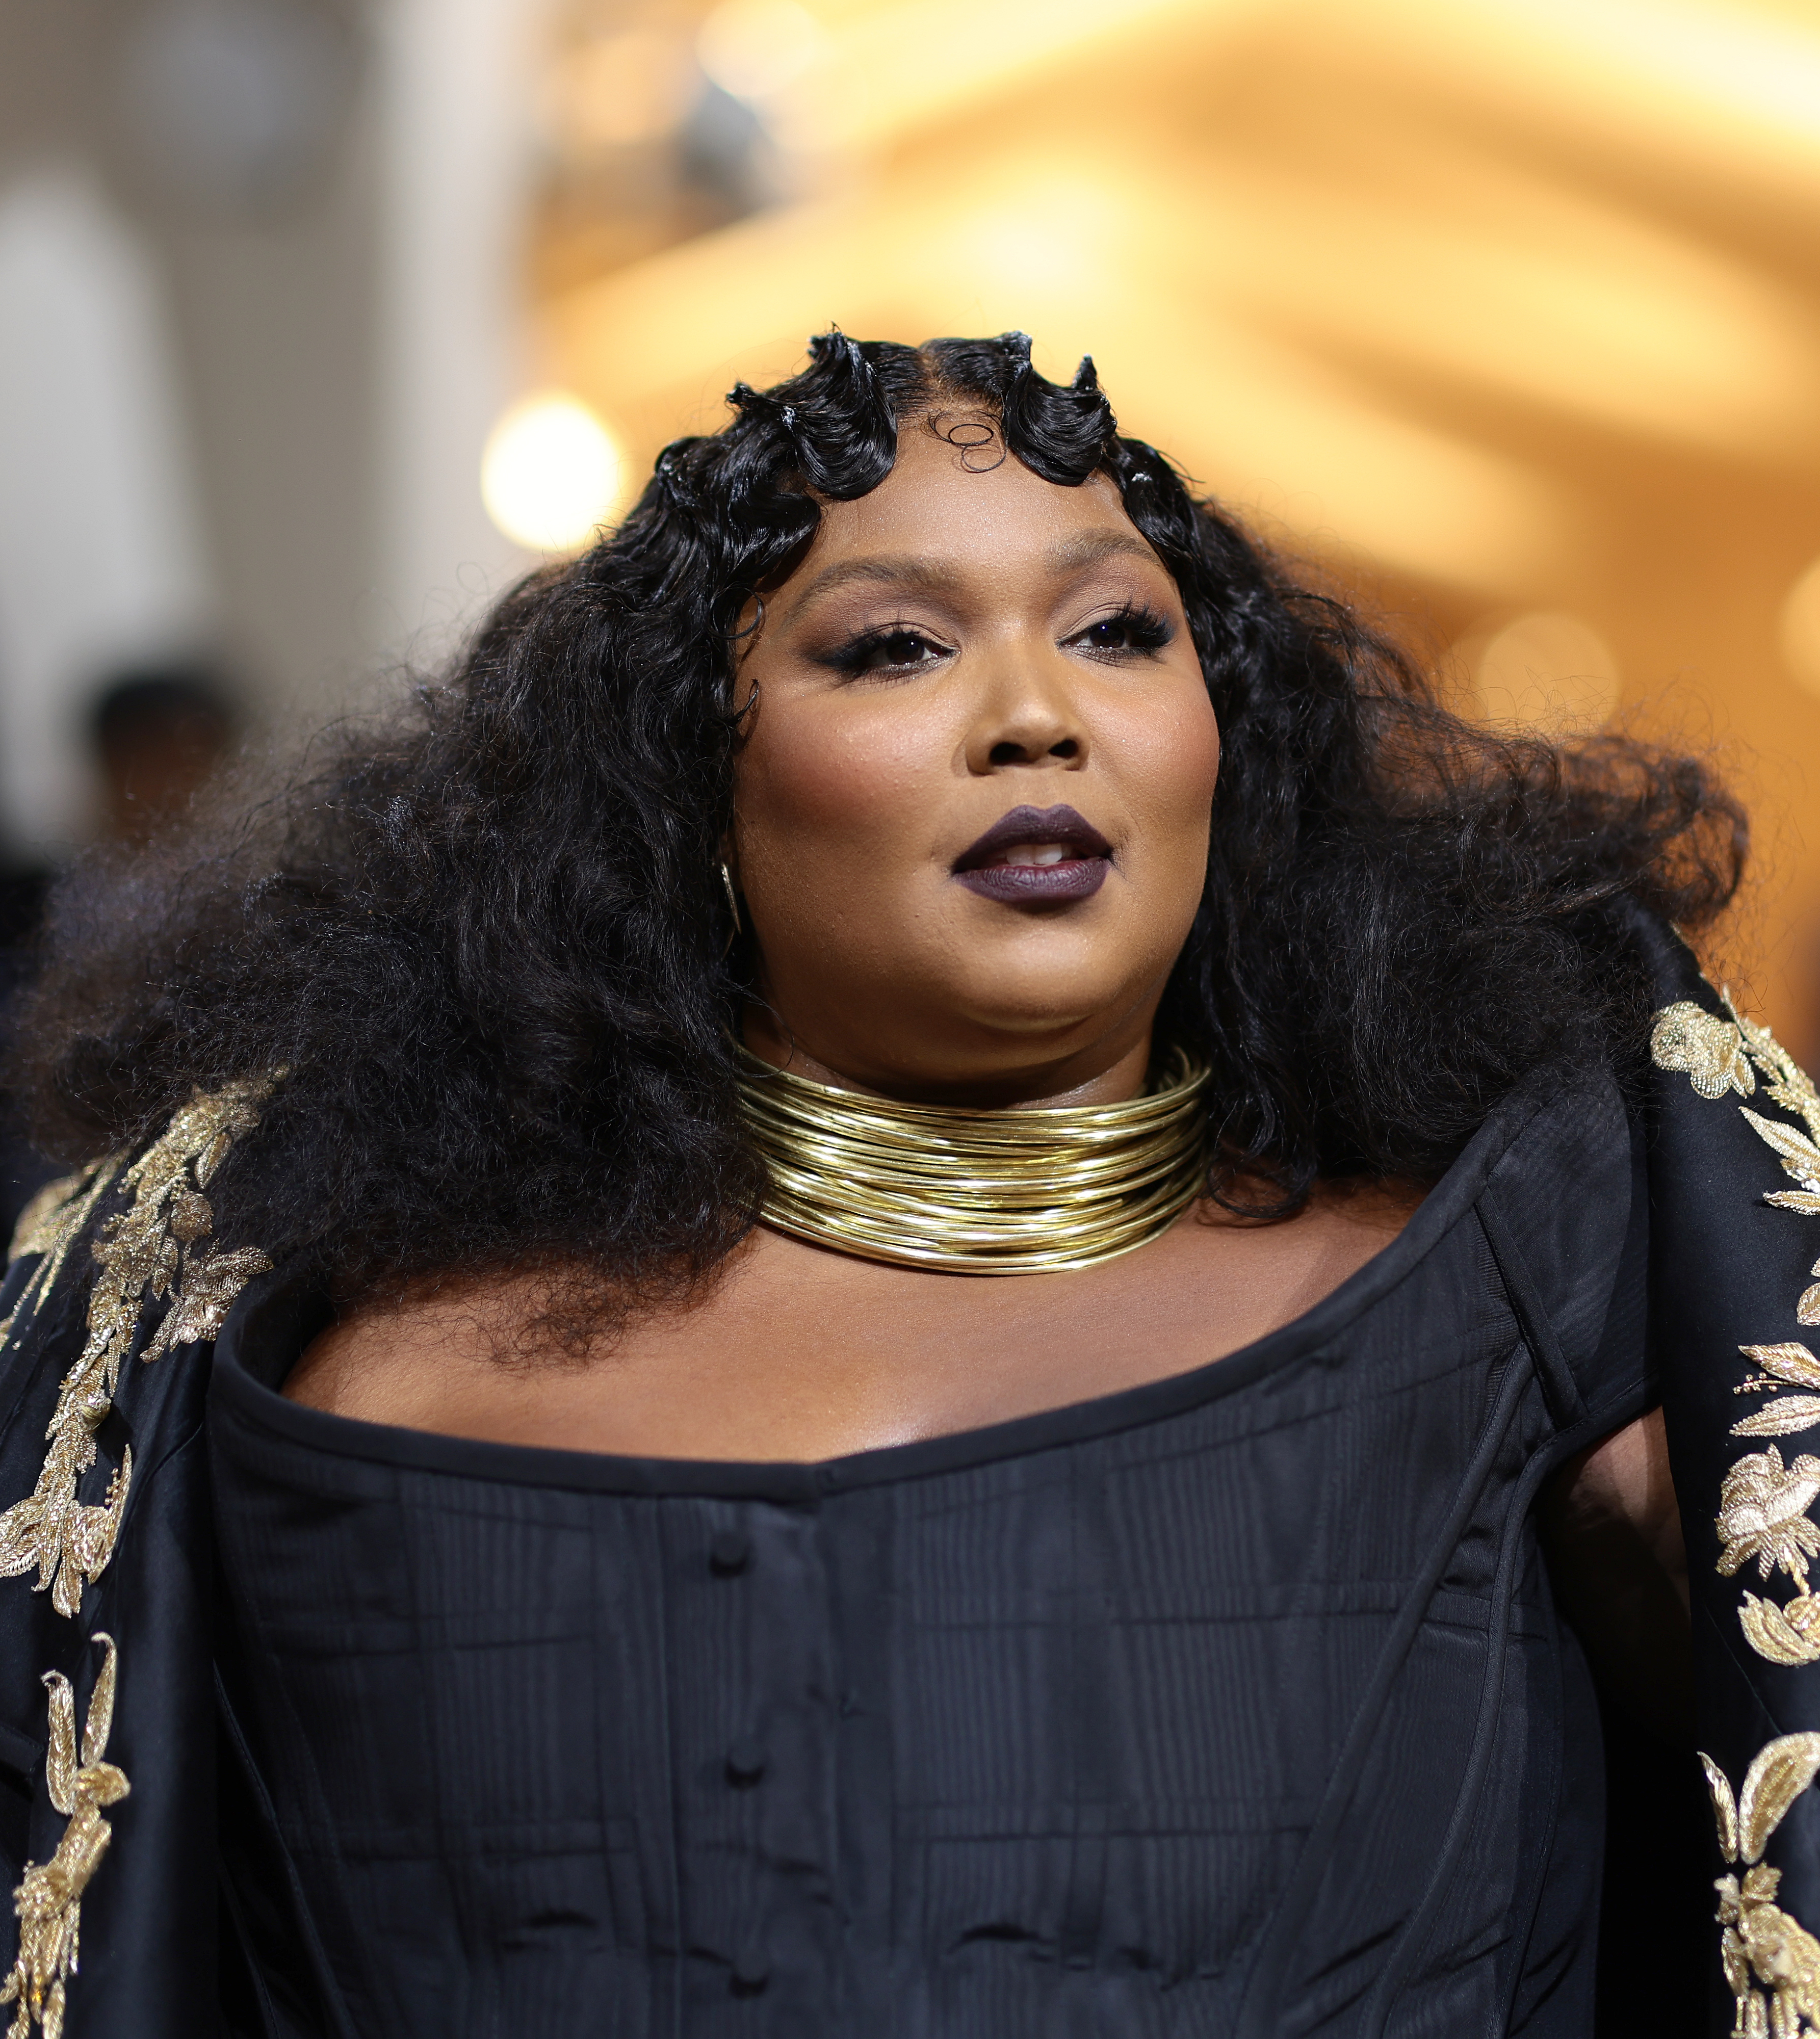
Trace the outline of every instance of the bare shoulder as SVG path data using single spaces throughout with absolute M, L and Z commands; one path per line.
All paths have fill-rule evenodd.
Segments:
M 1309 1306 L 1313 1290 L 1325 1293 L 1375 1256 L 1404 1229 L 1427 1194 L 1422 1186 L 1370 1179 L 1317 1183 L 1305 1206 L 1288 1219 L 1254 1218 L 1208 1201 L 1197 1206 L 1192 1221 L 1173 1235 L 1180 1248 L 1206 1261 L 1221 1281 L 1248 1278 L 1280 1289 L 1280 1304 L 1292 1315 Z M 1268 1194 L 1268 1185 L 1259 1184 L 1256 1191 L 1260 1205 Z M 1246 1202 L 1245 1185 L 1240 1184 L 1234 1202 Z
M 399 1300 L 356 1307 L 310 1342 L 280 1388 L 284 1396 L 305 1405 L 359 1420 L 415 1427 L 440 1427 L 427 1418 L 443 1409 L 464 1380 L 492 1381 L 513 1354 L 515 1330 L 535 1313 L 542 1293 L 527 1281 L 505 1278 L 488 1282 L 442 1281 Z
M 357 1420 L 507 1443 L 701 1459 L 815 1459 L 977 1427 L 1140 1384 L 1213 1361 L 1268 1334 L 1320 1300 L 1393 1240 L 1421 1198 L 1419 1192 L 1375 1184 L 1324 1186 L 1294 1218 L 1260 1223 L 1206 1205 L 1140 1250 L 1097 1266 L 997 1282 L 850 1259 L 758 1227 L 711 1280 L 667 1305 L 618 1316 L 557 1352 L 540 1334 L 552 1291 L 538 1278 L 438 1284 L 399 1303 L 353 1311 L 310 1345 L 283 1390 L 295 1401 Z

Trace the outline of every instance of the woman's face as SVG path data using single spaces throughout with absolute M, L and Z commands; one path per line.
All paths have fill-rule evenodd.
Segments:
M 892 473 L 866 497 L 826 506 L 811 547 L 766 608 L 739 673 L 740 699 L 759 691 L 736 773 L 730 861 L 759 953 L 759 998 L 747 1013 L 747 1039 L 780 1061 L 790 1046 L 858 1085 L 909 1096 L 1001 1103 L 1098 1087 L 1113 1071 L 1140 1069 L 1156 1005 L 1202 897 L 1219 746 L 1218 729 L 1175 584 L 1101 475 L 1075 488 L 1048 484 L 992 444 L 958 448 L 918 422 L 906 427 Z M 982 425 L 968 419 L 956 437 L 978 439 Z

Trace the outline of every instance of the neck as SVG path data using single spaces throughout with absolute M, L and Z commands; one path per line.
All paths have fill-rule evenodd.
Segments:
M 952 1273 L 1007 1274 L 1059 1271 L 1097 1264 L 1157 1239 L 1206 1189 L 1206 1072 L 1174 1054 L 1161 1088 L 1142 1098 L 1047 1110 L 948 1108 L 830 1084 L 743 1052 L 739 1060 L 739 1104 L 745 1132 L 766 1174 L 759 1219 L 769 1228 L 858 1256 Z
M 823 1086 L 905 1103 L 993 1110 L 1058 1109 L 1127 1102 L 1143 1094 L 1149 1076 L 1153 1045 L 1147 1020 L 1134 1040 L 1123 1034 L 1115 1041 L 1030 1059 L 1016 1067 L 974 1074 L 890 1069 L 869 1063 L 859 1069 L 840 1065 L 859 1059 L 840 1055 L 837 1049 L 817 1055 L 769 1008 L 748 1007 L 742 1027 L 743 1043 L 752 1055 L 788 1073 Z

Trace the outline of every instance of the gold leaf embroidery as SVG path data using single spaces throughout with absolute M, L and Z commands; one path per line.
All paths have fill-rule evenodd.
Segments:
M 1746 1357 L 1754 1361 L 1783 1380 L 1820 1391 L 1820 1361 L 1805 1344 L 1795 1341 L 1771 1344 L 1739 1346 L 1738 1350 Z
M 1797 1798 L 1820 1770 L 1820 1733 L 1808 1733 L 1780 1737 L 1762 1749 L 1750 1766 L 1738 1802 L 1738 1846 L 1743 1860 L 1753 1863 L 1760 1859 L 1768 1842 Z
M 1727 990 L 1722 994 L 1727 1011 L 1740 1033 L 1748 1052 L 1766 1080 L 1765 1094 L 1771 1100 L 1802 1119 L 1811 1136 L 1820 1141 L 1820 1092 L 1767 1028 L 1759 1026 L 1738 1012 Z
M 129 1207 L 104 1221 L 90 1247 L 98 1270 L 89 1296 L 85 1345 L 63 1379 L 47 1434 L 48 1448 L 34 1493 L 0 1514 L 0 1576 L 38 1570 L 37 1587 L 66 1617 L 77 1613 L 83 1587 L 104 1571 L 112 1556 L 133 1475 L 129 1446 L 98 1506 L 78 1500 L 79 1481 L 97 1460 L 95 1434 L 111 1411 L 120 1374 L 146 1300 L 170 1297 L 165 1318 L 141 1356 L 154 1361 L 177 1346 L 213 1337 L 245 1282 L 271 1264 L 259 1248 L 224 1251 L 208 1242 L 215 1217 L 203 1190 L 237 1134 L 251 1129 L 275 1080 L 241 1081 L 207 1097 L 199 1094 L 175 1115 L 163 1136 L 128 1167 L 117 1157 L 100 1165 L 56 1200 L 41 1198 L 21 1230 L 21 1250 L 44 1255 L 0 1335 L 9 1336 L 49 1293 L 69 1250 L 115 1183 L 133 1191 Z M 0 1999 L 17 2006 L 6 2039 L 63 2039 L 67 1979 L 78 1971 L 81 1899 L 112 1838 L 101 1809 L 128 1795 L 125 1774 L 104 1760 L 112 1718 L 116 1665 L 112 1638 L 97 1632 L 106 1651 L 77 1761 L 74 1694 L 60 1673 L 45 1674 L 50 1693 L 47 1782 L 50 1798 L 69 1822 L 49 1863 L 29 1863 L 13 1897 L 20 1930 L 18 1953 Z
M 271 1266 L 268 1258 L 259 1249 L 249 1247 L 229 1251 L 206 1247 L 189 1259 L 184 1268 L 180 1293 L 141 1357 L 148 1361 L 158 1360 L 175 1345 L 210 1340 L 217 1336 L 227 1313 L 248 1281 Z
M 1746 1107 L 1739 1107 L 1740 1111 L 1762 1139 L 1775 1150 L 1785 1171 L 1810 1192 L 1820 1191 L 1820 1145 L 1793 1129 L 1768 1119 Z
M 1807 1561 L 1820 1553 L 1820 1531 L 1805 1513 L 1820 1493 L 1820 1459 L 1803 1453 L 1785 1468 L 1778 1449 L 1772 1445 L 1763 1452 L 1750 1455 L 1734 1464 L 1723 1481 L 1717 1525 L 1723 1547 L 1717 1566 L 1722 1576 L 1734 1576 L 1744 1564 L 1754 1560 L 1763 1579 L 1777 1569 L 1786 1571 L 1806 1593 Z
M 1722 1855 L 1735 1871 L 1716 1881 L 1724 1972 L 1737 2007 L 1733 2033 L 1756 2039 L 1808 2039 L 1820 2024 L 1820 1942 L 1774 1904 L 1781 1872 L 1761 1862 L 1767 1843 L 1796 1799 L 1820 1771 L 1820 1734 L 1801 1733 L 1780 1737 L 1758 1752 L 1735 1801 L 1724 1773 L 1703 1752 L 1700 1756 L 1713 1805 Z
M 225 1255 L 199 1243 L 213 1219 L 201 1190 L 234 1136 L 257 1124 L 254 1105 L 270 1092 L 270 1083 L 246 1081 L 194 1099 L 176 1114 L 165 1133 L 120 1175 L 134 1197 L 128 1209 L 107 1219 L 90 1248 L 99 1269 L 88 1304 L 86 1342 L 64 1380 L 47 1434 L 49 1447 L 34 1494 L 0 1514 L 0 1577 L 38 1568 L 37 1589 L 48 1590 L 59 1613 L 74 1615 L 84 1585 L 100 1574 L 111 1558 L 132 1476 L 127 1450 L 101 1504 L 85 1506 L 76 1499 L 79 1480 L 96 1461 L 95 1433 L 112 1410 L 120 1372 L 146 1300 L 174 1293 L 168 1316 L 143 1356 L 155 1360 L 177 1344 L 212 1335 L 245 1281 L 270 1263 L 256 1248 Z M 173 1236 L 178 1221 L 190 1237 Z
M 1729 1089 L 1745 1096 L 1754 1095 L 1757 1084 L 1745 1051 L 1742 1030 L 1735 1020 L 1723 1020 L 1694 1002 L 1683 1001 L 1666 1008 L 1657 1017 L 1651 1040 L 1652 1058 L 1659 1069 L 1688 1073 L 1695 1091 L 1704 1098 L 1718 1099 Z
M 28 1202 L 17 1221 L 9 1253 L 9 1263 L 22 1257 L 50 1251 L 63 1231 L 70 1206 L 76 1200 L 88 1180 L 90 1171 L 82 1171 L 52 1181 L 39 1190 Z
M 1736 1800 L 1726 1775 L 1702 1753 L 1723 1855 L 1735 1872 L 1716 1881 L 1723 1970 L 1735 2003 L 1734 2039 L 1820 2039 L 1820 1942 L 1775 1903 L 1781 1873 L 1761 1860 L 1770 1836 L 1820 1771 L 1820 1733 L 1779 1737 L 1754 1758 Z M 1820 1492 L 1820 1460 L 1804 1454 L 1786 1465 L 1773 1445 L 1735 1463 L 1721 1483 L 1718 1572 L 1730 1578 L 1754 1560 L 1761 1579 L 1782 1570 L 1799 1589 L 1785 1604 L 1746 1591 L 1738 1614 L 1747 1642 L 1765 1659 L 1791 1667 L 1820 1662 L 1820 1597 L 1809 1591 L 1808 1561 L 1820 1553 L 1820 1532 L 1807 1513 Z M 1800 1188 L 1764 1193 L 1766 1203 L 1810 1216 L 1820 1214 L 1820 1094 L 1770 1033 L 1740 1015 L 1726 993 L 1727 1022 L 1689 1003 L 1671 1007 L 1659 1017 L 1651 1050 L 1658 1067 L 1687 1073 L 1700 1095 L 1754 1095 L 1753 1064 L 1763 1077 L 1765 1098 L 1803 1121 L 1805 1134 L 1742 1105 L 1738 1108 Z M 1820 1361 L 1806 1345 L 1793 1341 L 1738 1348 L 1765 1370 L 1735 1392 L 1774 1394 L 1780 1399 L 1732 1426 L 1739 1436 L 1785 1435 L 1820 1424 L 1820 1394 L 1782 1395 L 1784 1384 L 1820 1390 Z M 1795 1315 L 1803 1325 L 1820 1322 L 1820 1283 L 1802 1296 Z
M 21 1927 L 20 1946 L 12 1969 L 0 1992 L 0 2003 L 17 2003 L 6 2039 L 28 2039 L 34 2022 L 47 2039 L 60 2039 L 64 2022 L 66 1980 L 79 1967 L 80 1901 L 112 1837 L 101 1811 L 128 1796 L 131 1787 L 124 1772 L 104 1760 L 112 1723 L 116 1679 L 116 1653 L 112 1637 L 99 1631 L 93 1639 L 104 1649 L 78 1756 L 74 1695 L 68 1680 L 58 1673 L 46 1673 L 44 1681 L 49 1691 L 47 1779 L 51 1802 L 68 1821 L 51 1861 L 41 1866 L 28 1862 L 13 1896 Z
M 1805 1133 L 1741 1104 L 1738 1111 L 1801 1188 L 1763 1193 L 1767 1204 L 1810 1215 L 1820 1215 L 1820 1094 L 1770 1032 L 1740 1014 L 1728 992 L 1722 993 L 1728 1019 L 1685 1001 L 1661 1012 L 1651 1035 L 1652 1057 L 1659 1068 L 1688 1073 L 1697 1092 L 1715 1099 L 1728 1091 L 1753 1096 L 1761 1073 L 1765 1099 L 1802 1119 Z M 1820 1462 L 1804 1456 L 1787 1468 L 1774 1447 L 1738 1461 L 1723 1483 L 1719 1524 L 1723 1547 L 1717 1569 L 1729 1578 L 1754 1558 L 1765 1580 L 1775 1569 L 1786 1571 L 1799 1591 L 1785 1605 L 1746 1592 L 1738 1612 L 1741 1625 L 1751 1648 L 1769 1661 L 1788 1665 L 1820 1661 L 1820 1598 L 1808 1591 L 1807 1559 L 1820 1553 L 1820 1533 L 1806 1513 L 1820 1490 L 1807 1473 Z M 1788 1342 L 1739 1347 L 1765 1371 L 1745 1380 L 1735 1392 L 1765 1392 L 1779 1399 L 1733 1425 L 1733 1435 L 1753 1437 L 1792 1435 L 1820 1426 L 1820 1394 L 1784 1395 L 1784 1384 L 1820 1391 L 1820 1362 L 1804 1344 Z M 1820 1283 L 1797 1304 L 1797 1322 L 1820 1319 Z
M 58 1278 L 69 1249 L 119 1172 L 123 1157 L 115 1156 L 74 1176 L 47 1187 L 27 1207 L 15 1229 L 12 1251 L 13 1259 L 36 1253 L 43 1255 L 11 1313 L 0 1324 L 0 1342 L 27 1323 Z
M 1751 1376 L 1734 1390 L 1735 1393 L 1766 1392 L 1780 1397 L 1774 1404 L 1733 1425 L 1731 1434 L 1740 1436 L 1773 1436 L 1792 1434 L 1820 1426 L 1820 1394 L 1787 1395 L 1780 1392 L 1785 1383 L 1820 1390 L 1820 1361 L 1804 1344 L 1792 1342 L 1780 1344 L 1739 1346 L 1740 1353 L 1765 1367 L 1764 1373 Z
M 1731 1433 L 1735 1436 L 1768 1437 L 1795 1434 L 1820 1425 L 1820 1396 L 1800 1395 L 1783 1397 L 1778 1403 L 1733 1425 Z
M 1735 1798 L 1727 1776 L 1703 1752 L 1698 1755 L 1705 1775 L 1719 1833 L 1719 1846 L 1723 1859 L 1730 1862 L 1735 1862 L 1738 1854 L 1738 1832 Z
M 1746 1638 L 1757 1652 L 1769 1661 L 1790 1666 L 1820 1661 L 1820 1638 L 1811 1632 L 1820 1627 L 1820 1600 L 1811 1595 L 1799 1596 L 1783 1606 L 1746 1591 L 1738 1613 Z
M 1735 1802 L 1725 1775 L 1703 1754 L 1723 1857 L 1738 1871 L 1717 1881 L 1723 1969 L 1735 1998 L 1737 2039 L 1811 2039 L 1820 2033 L 1820 1942 L 1775 1904 L 1780 1874 L 1760 1860 L 1769 1836 L 1820 1769 L 1820 1733 L 1782 1737 L 1758 1752 Z M 1803 1454 L 1786 1466 L 1774 1445 L 1737 1461 L 1721 1484 L 1718 1571 L 1729 1578 L 1754 1561 L 1762 1579 L 1784 1571 L 1799 1590 L 1785 1605 L 1746 1591 L 1738 1613 L 1746 1640 L 1766 1660 L 1792 1666 L 1820 1662 L 1820 1597 L 1809 1592 L 1808 1562 L 1820 1553 L 1820 1532 L 1807 1513 L 1820 1492 L 1820 1460 Z M 1725 993 L 1727 1021 L 1685 1002 L 1660 1014 L 1651 1043 L 1657 1066 L 1686 1073 L 1701 1096 L 1753 1095 L 1761 1072 L 1766 1099 L 1802 1121 L 1804 1133 L 1741 1104 L 1739 1111 L 1799 1188 L 1764 1193 L 1768 1204 L 1810 1216 L 1820 1213 L 1820 1094 L 1771 1035 L 1742 1016 Z M 1792 1342 L 1739 1348 L 1763 1369 L 1736 1392 L 1774 1394 L 1779 1400 L 1734 1425 L 1734 1435 L 1788 1435 L 1820 1424 L 1820 1394 L 1782 1395 L 1784 1384 L 1820 1390 L 1820 1361 L 1804 1344 Z M 1820 1283 L 1799 1299 L 1797 1322 L 1820 1323 Z
M 1752 1561 L 1765 1581 L 1777 1570 L 1785 1573 L 1798 1590 L 1785 1604 L 1746 1592 L 1738 1610 L 1741 1627 L 1751 1648 L 1769 1661 L 1790 1665 L 1820 1661 L 1820 1598 L 1809 1588 L 1808 1562 L 1820 1554 L 1820 1531 L 1807 1512 L 1820 1494 L 1820 1460 L 1804 1453 L 1785 1466 L 1776 1446 L 1737 1460 L 1723 1480 L 1717 1525 L 1722 1547 L 1716 1568 L 1722 1576 L 1731 1577 Z M 1820 1398 L 1795 1396 L 1734 1426 L 1735 1433 L 1757 1435 L 1813 1427 Z M 1788 1350 L 1759 1347 L 1757 1355 Z

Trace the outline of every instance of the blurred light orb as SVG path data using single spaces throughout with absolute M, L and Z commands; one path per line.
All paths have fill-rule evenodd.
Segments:
M 1808 690 L 1820 695 L 1820 560 L 1814 560 L 1795 582 L 1784 601 L 1780 622 L 1780 638 L 1783 655 L 1794 677 Z
M 697 61 L 709 79 L 735 97 L 749 102 L 764 101 L 798 82 L 823 56 L 826 40 L 819 23 L 796 0 L 723 0 L 702 25 L 695 45 Z
M 618 505 L 626 470 L 625 458 L 604 425 L 587 405 L 565 393 L 546 392 L 525 398 L 504 412 L 490 433 L 481 459 L 481 487 L 484 504 L 496 527 L 508 539 L 530 550 L 561 554 L 583 548 Z
M 1480 714 L 1490 723 L 1552 738 L 1590 734 L 1608 722 L 1618 705 L 1621 682 L 1616 659 L 1605 640 L 1586 621 L 1566 613 L 1540 610 L 1521 615 L 1464 646 Z
M 565 140 L 584 153 L 603 146 L 628 146 L 658 139 L 677 128 L 685 117 L 701 81 L 688 42 L 652 28 L 635 28 L 590 38 L 564 55 L 555 74 L 552 93 L 556 126 Z

